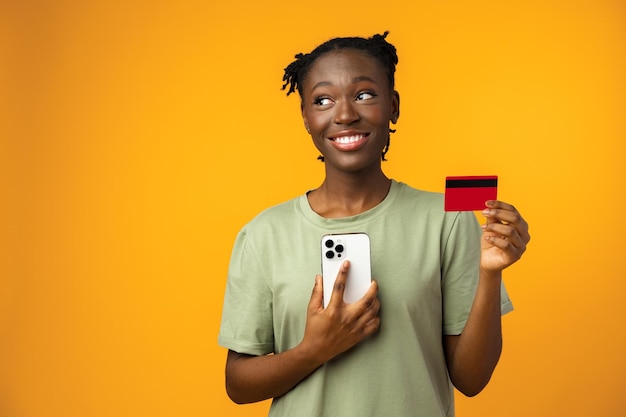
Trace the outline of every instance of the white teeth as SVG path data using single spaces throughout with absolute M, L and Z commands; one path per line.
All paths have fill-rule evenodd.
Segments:
M 338 137 L 334 139 L 336 143 L 345 144 L 350 144 L 362 139 L 365 136 L 361 135 L 357 135 L 353 136 L 350 136 Z

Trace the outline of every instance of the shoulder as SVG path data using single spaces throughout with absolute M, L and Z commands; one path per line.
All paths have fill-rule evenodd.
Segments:
M 404 183 L 394 181 L 394 185 L 397 197 L 396 199 L 398 204 L 413 207 L 417 206 L 422 210 L 426 209 L 439 212 L 443 212 L 444 202 L 444 196 L 442 193 L 418 189 Z
M 404 183 L 397 182 L 395 186 L 397 190 L 396 206 L 398 210 L 404 211 L 408 215 L 412 214 L 411 218 L 417 215 L 433 226 L 438 224 L 444 231 L 448 232 L 459 223 L 468 225 L 472 228 L 476 223 L 476 216 L 471 212 L 446 212 L 444 209 L 444 194 L 440 192 L 427 191 L 415 188 Z
M 260 212 L 247 223 L 242 229 L 242 233 L 247 233 L 267 231 L 269 229 L 274 229 L 278 227 L 285 227 L 298 218 L 300 197 L 296 197 L 284 202 L 268 208 Z
M 265 250 L 273 246 L 266 243 L 275 240 L 278 235 L 284 234 L 286 230 L 293 227 L 296 217 L 295 213 L 298 206 L 298 197 L 265 209 L 257 214 L 240 228 L 236 236 L 233 250 L 233 254 L 244 253 L 254 253 L 258 256 Z

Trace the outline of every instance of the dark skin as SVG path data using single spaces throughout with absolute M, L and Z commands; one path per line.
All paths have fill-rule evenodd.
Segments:
M 326 53 L 316 60 L 303 83 L 301 108 L 304 124 L 325 161 L 325 178 L 320 187 L 308 194 L 309 203 L 314 211 L 326 218 L 346 217 L 361 213 L 379 204 L 387 195 L 391 182 L 382 171 L 381 155 L 389 136 L 389 124 L 396 122 L 399 116 L 399 94 L 391 88 L 383 67 L 379 62 L 362 51 L 345 49 Z M 342 302 L 349 263 L 345 263 L 335 283 L 328 308 L 323 308 L 323 292 L 321 276 L 317 276 L 307 311 L 307 320 L 302 341 L 292 349 L 274 355 L 252 356 L 229 351 L 226 366 L 226 388 L 231 399 L 238 403 L 256 402 L 285 394 L 324 363 L 344 352 L 378 331 L 380 325 L 378 287 L 375 280 L 362 299 L 352 304 Z M 479 279 L 476 295 L 463 334 L 443 337 L 443 347 L 451 380 L 455 387 L 468 396 L 476 395 L 486 386 L 499 359 L 502 347 L 500 303 L 501 272 L 520 258 L 529 240 L 528 225 L 512 205 L 498 201 L 488 201 L 484 213 L 487 220 L 483 227 Z
M 312 68 L 303 85 L 303 94 L 301 107 L 303 119 L 318 150 L 324 155 L 326 176 L 321 186 L 308 195 L 311 208 L 324 217 L 345 217 L 363 212 L 379 204 L 387 195 L 391 182 L 382 171 L 381 154 L 389 138 L 389 122 L 395 123 L 399 116 L 399 94 L 391 89 L 383 68 L 377 61 L 361 52 L 347 50 L 340 53 L 330 53 L 320 58 Z M 324 65 L 327 57 L 332 59 L 332 65 Z M 362 65 L 367 71 L 354 71 Z M 342 138 L 346 141 L 355 140 L 351 143 L 341 143 Z

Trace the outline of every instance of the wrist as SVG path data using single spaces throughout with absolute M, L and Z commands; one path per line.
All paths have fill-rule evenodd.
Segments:
M 481 267 L 479 270 L 479 275 L 480 279 L 488 280 L 492 282 L 497 282 L 498 284 L 501 282 L 502 278 L 502 271 L 500 270 L 492 270 L 486 269 Z
M 300 363 L 302 367 L 307 369 L 314 370 L 325 363 L 325 360 L 322 360 L 319 356 L 321 350 L 317 347 L 308 343 L 304 340 L 293 349 L 293 353 L 296 360 Z

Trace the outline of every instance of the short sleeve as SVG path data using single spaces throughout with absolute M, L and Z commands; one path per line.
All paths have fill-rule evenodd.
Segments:
M 255 355 L 263 355 L 273 352 L 274 346 L 272 307 L 272 293 L 258 258 L 248 238 L 245 228 L 238 235 L 233 248 L 228 273 L 228 278 L 225 293 L 220 330 L 218 341 L 219 345 L 240 353 Z
M 454 214 L 450 231 L 444 242 L 444 251 L 442 263 L 443 328 L 444 335 L 457 335 L 462 333 L 473 302 L 478 282 L 480 255 L 480 241 L 482 232 L 476 218 L 472 212 L 460 212 Z M 511 302 L 503 283 L 501 289 L 501 314 L 505 314 L 513 309 Z

